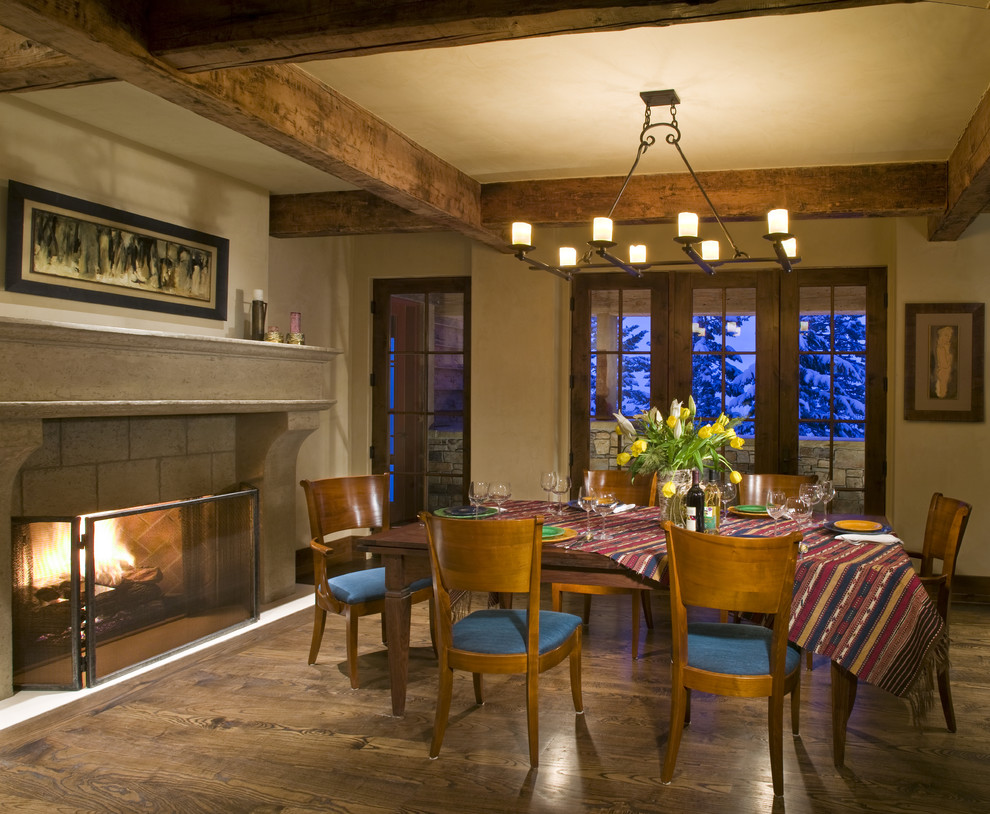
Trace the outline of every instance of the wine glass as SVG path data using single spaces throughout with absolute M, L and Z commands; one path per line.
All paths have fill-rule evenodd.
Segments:
M 556 515 L 560 517 L 563 513 L 564 496 L 569 494 L 572 486 L 572 480 L 569 475 L 558 473 L 555 477 L 554 485 L 552 490 L 554 494 L 558 496 Z
M 803 497 L 790 497 L 786 500 L 784 513 L 788 518 L 795 522 L 798 530 L 801 530 L 806 522 L 810 521 L 811 511 L 811 505 Z
M 718 518 L 718 526 L 715 533 L 719 533 L 726 514 L 726 510 L 729 504 L 735 497 L 737 493 L 737 486 L 729 480 L 719 483 L 719 493 L 721 502 Z
M 598 540 L 607 540 L 605 517 L 612 512 L 616 505 L 616 501 L 613 494 L 605 492 L 600 492 L 595 499 L 594 506 L 595 512 L 602 518 L 601 531 Z
M 817 483 L 800 484 L 799 491 L 799 497 L 809 505 L 811 513 L 811 517 L 813 517 L 814 505 L 818 503 L 821 499 L 821 485 Z
M 507 482 L 495 482 L 491 484 L 489 492 L 489 499 L 496 504 L 498 512 L 501 513 L 505 510 L 501 507 L 511 496 L 511 485 Z
M 774 520 L 774 533 L 777 534 L 777 527 L 779 519 L 785 514 L 787 497 L 784 491 L 771 489 L 767 492 L 766 505 L 767 512 Z
M 470 504 L 475 507 L 475 518 L 477 519 L 480 513 L 480 509 L 484 502 L 489 497 L 489 486 L 488 482 L 476 481 L 472 481 L 470 485 L 468 495 Z
M 586 531 L 582 538 L 589 541 L 593 539 L 593 534 L 591 528 L 591 515 L 594 509 L 597 498 L 596 490 L 583 486 L 579 489 L 578 500 L 579 506 L 586 512 Z
M 820 485 L 821 492 L 820 499 L 824 503 L 825 520 L 827 523 L 829 514 L 829 507 L 836 494 L 833 481 L 831 480 L 823 480 Z
M 547 506 L 546 511 L 549 515 L 552 509 L 552 501 L 551 494 L 553 490 L 556 476 L 554 472 L 549 472 L 541 473 L 540 484 L 541 489 L 547 493 Z

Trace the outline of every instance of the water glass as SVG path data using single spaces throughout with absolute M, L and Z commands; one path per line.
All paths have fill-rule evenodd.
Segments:
M 563 513 L 563 505 L 565 501 L 565 496 L 569 495 L 572 484 L 572 480 L 570 476 L 565 474 L 557 473 L 555 477 L 554 484 L 552 491 L 557 497 L 557 505 L 556 514 L 559 518 Z
M 586 531 L 582 538 L 589 541 L 593 539 L 593 533 L 591 527 L 591 515 L 594 510 L 597 499 L 597 494 L 595 490 L 587 487 L 582 486 L 579 491 L 578 498 L 579 506 L 586 512 Z
M 511 485 L 507 482 L 495 482 L 490 485 L 489 499 L 496 504 L 499 514 L 504 511 L 502 507 L 505 502 L 511 497 Z
M 476 481 L 472 481 L 470 485 L 468 495 L 470 504 L 475 507 L 475 516 L 477 520 L 480 513 L 480 509 L 489 495 L 489 486 L 488 482 Z
M 772 489 L 767 492 L 766 505 L 767 512 L 774 520 L 774 533 L 777 534 L 777 526 L 779 519 L 785 514 L 787 497 L 783 490 L 774 490 Z

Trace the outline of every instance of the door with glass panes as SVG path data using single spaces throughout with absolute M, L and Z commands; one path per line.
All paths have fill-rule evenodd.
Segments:
M 469 466 L 470 300 L 469 278 L 375 279 L 374 283 L 372 437 L 371 459 L 374 472 L 391 472 L 390 519 L 393 524 L 414 521 L 419 511 L 435 509 L 466 502 Z
M 725 449 L 726 456 L 742 472 L 812 473 L 835 481 L 839 493 L 833 510 L 883 513 L 885 404 L 882 394 L 885 351 L 884 271 L 880 269 L 800 270 L 788 275 L 775 270 L 722 271 L 713 277 L 694 272 L 647 273 L 639 279 L 590 274 L 575 281 L 572 359 L 572 472 L 577 478 L 584 468 L 614 468 L 617 449 L 613 411 L 629 416 L 654 404 L 666 411 L 672 400 L 695 396 L 700 421 L 713 421 L 722 412 L 747 419 L 736 430 L 747 442 L 741 450 Z

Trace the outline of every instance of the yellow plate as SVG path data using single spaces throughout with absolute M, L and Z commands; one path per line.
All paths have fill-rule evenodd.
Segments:
M 560 531 L 552 536 L 543 536 L 543 542 L 546 543 L 557 542 L 569 540 L 576 538 L 578 535 L 578 531 L 574 529 L 563 527 L 558 527 Z
M 832 523 L 835 528 L 845 531 L 872 532 L 882 530 L 883 524 L 874 521 L 858 520 L 839 520 Z

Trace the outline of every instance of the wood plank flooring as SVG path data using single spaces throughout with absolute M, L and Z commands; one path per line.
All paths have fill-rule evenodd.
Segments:
M 528 765 L 522 678 L 487 676 L 487 704 L 474 707 L 470 676 L 457 674 L 450 723 L 439 760 L 427 759 L 437 685 L 425 606 L 414 607 L 409 697 L 405 719 L 391 718 L 385 652 L 378 647 L 378 625 L 371 619 L 362 624 L 361 690 L 351 691 L 345 674 L 342 619 L 330 618 L 318 665 L 306 665 L 312 613 L 302 612 L 0 732 L 0 811 L 56 814 L 136 812 L 298 814 L 305 812 L 572 812 L 635 814 L 639 812 L 943 812 L 959 814 L 988 810 L 990 778 L 985 766 L 990 750 L 990 653 L 987 646 L 990 606 L 956 604 L 952 634 L 953 684 L 959 732 L 948 734 L 937 706 L 920 728 L 913 726 L 906 703 L 862 684 L 849 727 L 846 770 L 836 771 L 831 761 L 828 661 L 803 674 L 801 736 L 793 739 L 785 730 L 785 795 L 775 800 L 771 789 L 764 702 L 694 695 L 692 724 L 686 729 L 672 785 L 658 782 L 669 715 L 669 619 L 666 594 L 653 594 L 657 628 L 645 636 L 640 661 L 631 662 L 629 604 L 625 597 L 595 597 L 591 627 L 585 636 L 584 681 L 585 715 L 573 714 L 566 664 L 541 676 L 541 764 L 534 772 Z

